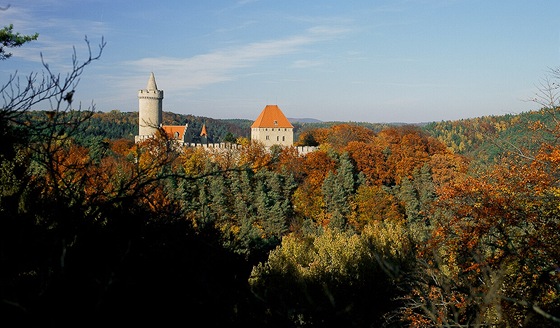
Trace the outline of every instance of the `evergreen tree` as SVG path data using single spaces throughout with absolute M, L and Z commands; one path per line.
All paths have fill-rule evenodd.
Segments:
M 9 24 L 11 25 L 6 26 L 0 30 L 0 60 L 5 60 L 11 57 L 12 53 L 7 52 L 7 49 L 12 48 L 19 47 L 31 41 L 37 40 L 39 34 L 37 33 L 30 35 L 22 35 L 17 32 L 13 32 L 13 24 Z
M 345 228 L 346 223 L 345 214 L 349 213 L 350 209 L 348 205 L 348 195 L 341 182 L 337 179 L 337 175 L 329 171 L 322 185 L 322 190 L 327 212 L 330 214 L 331 218 L 330 222 L 331 226 L 342 229 Z
M 427 216 L 435 198 L 435 191 L 429 165 L 425 163 L 419 170 L 415 170 L 411 180 L 407 177 L 402 178 L 400 185 L 396 187 L 397 191 L 397 196 L 404 208 L 407 219 L 410 223 L 417 223 L 423 221 Z
M 428 164 L 424 164 L 419 171 L 414 172 L 414 179 L 413 183 L 417 192 L 418 196 L 418 200 L 420 204 L 420 212 L 423 217 L 427 215 L 430 208 L 436 196 L 434 184 L 430 170 L 430 166 Z
M 401 183 L 398 187 L 398 191 L 397 195 L 403 206 L 405 210 L 406 218 L 409 222 L 417 222 L 420 218 L 420 203 L 418 193 L 414 185 L 408 177 L 402 178 Z
M 355 168 L 348 153 L 344 152 L 338 159 L 339 164 L 336 173 L 329 172 L 325 178 L 322 185 L 322 191 L 326 209 L 331 217 L 330 224 L 334 227 L 345 229 L 349 217 L 353 211 L 354 196 L 358 187 L 364 180 L 362 175 L 355 173 Z

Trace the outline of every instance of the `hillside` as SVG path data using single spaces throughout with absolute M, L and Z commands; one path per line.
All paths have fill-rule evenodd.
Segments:
M 509 298 L 536 305 L 555 318 L 560 316 L 557 254 L 560 244 L 558 175 L 560 147 L 531 126 L 552 128 L 553 117 L 542 111 L 521 114 L 404 126 L 364 123 L 330 122 L 293 124 L 324 147 L 303 156 L 288 148 L 269 151 L 257 143 L 231 152 L 209 152 L 201 147 L 176 151 L 165 138 L 152 138 L 138 145 L 131 140 L 138 126 L 136 113 L 95 113 L 91 120 L 81 121 L 79 113 L 66 112 L 46 117 L 47 112 L 30 112 L 26 122 L 4 126 L 5 146 L 0 148 L 0 216 L 2 283 L 0 313 L 19 324 L 41 327 L 67 317 L 73 326 L 85 317 L 89 326 L 112 322 L 161 325 L 192 317 L 203 316 L 208 326 L 265 327 L 335 326 L 376 327 L 428 326 L 425 314 L 453 322 L 456 313 L 439 312 L 438 306 L 450 304 L 465 317 L 460 324 L 484 320 L 500 328 L 505 321 L 516 326 L 553 327 L 547 320 Z M 206 127 L 217 135 L 249 132 L 249 120 L 223 120 L 166 113 L 164 123 Z M 483 165 L 511 146 L 532 150 L 543 141 L 547 144 L 533 158 L 506 157 L 499 165 Z M 484 159 L 475 169 L 469 164 Z
M 86 139 L 89 137 L 101 137 L 108 140 L 125 139 L 134 140 L 134 136 L 138 134 L 138 112 L 123 112 L 116 110 L 108 112 L 95 112 L 84 128 L 84 133 L 81 137 Z M 208 132 L 215 142 L 219 142 L 225 139 L 228 133 L 232 134 L 235 137 L 250 137 L 250 126 L 253 121 L 238 119 L 215 119 L 206 117 L 165 112 L 163 114 L 163 125 L 184 125 L 188 123 L 191 131 L 201 131 L 203 123 L 205 124 Z M 46 115 L 44 111 L 30 111 L 28 120 L 31 121 Z
M 252 121 L 240 119 L 216 119 L 207 117 L 184 114 L 179 114 L 168 112 L 163 112 L 163 125 L 183 125 L 188 124 L 193 133 L 200 132 L 205 123 L 209 136 L 216 142 L 220 142 L 224 140 L 229 133 L 235 138 L 242 137 L 249 138 Z M 85 132 L 93 136 L 104 136 L 109 139 L 117 139 L 122 138 L 129 139 L 133 139 L 138 132 L 138 112 L 120 112 L 115 110 L 107 113 L 101 112 L 96 112 L 92 118 L 90 126 Z
M 521 113 L 515 115 L 511 114 L 488 116 L 466 119 L 414 124 L 443 143 L 454 153 L 468 156 L 484 162 L 492 161 L 501 154 L 508 151 L 518 151 L 522 149 L 529 152 L 535 151 L 544 139 L 550 138 L 543 130 L 535 131 L 534 126 L 539 122 L 545 125 L 551 125 L 554 120 L 550 113 L 541 110 Z M 163 112 L 163 123 L 167 125 L 183 125 L 188 123 L 193 134 L 202 129 L 204 123 L 213 142 L 222 142 L 227 139 L 242 137 L 250 139 L 250 127 L 253 121 L 245 119 L 216 119 L 207 117 Z M 133 140 L 138 131 L 138 113 L 113 110 L 109 112 L 96 112 L 88 122 L 81 137 L 85 140 L 91 137 L 113 140 L 120 139 L 126 139 Z M 292 123 L 294 127 L 294 141 L 298 140 L 300 134 L 308 130 L 327 128 L 343 124 L 349 124 L 367 128 L 377 133 L 387 128 L 407 125 L 403 123 L 344 122 L 338 121 L 327 122 L 311 119 L 295 119 Z M 30 120 L 37 116 L 46 115 L 41 111 L 30 112 Z
M 468 119 L 449 121 L 434 122 L 424 125 L 423 129 L 450 148 L 453 152 L 471 157 L 483 161 L 492 161 L 501 154 L 511 151 L 520 152 L 518 151 L 531 152 L 536 151 L 543 141 L 550 141 L 551 135 L 542 129 L 535 129 L 540 123 L 551 130 L 554 119 L 552 114 L 544 110 L 526 112 L 515 115 L 511 114 L 492 116 L 486 116 Z
M 180 114 L 169 112 L 163 112 L 163 125 L 183 125 L 187 123 L 193 130 L 198 131 L 202 128 L 202 124 L 206 124 L 208 132 L 217 141 L 222 140 L 229 132 L 237 137 L 250 137 L 250 127 L 253 121 L 246 119 L 217 119 L 201 116 L 196 116 L 188 114 Z M 98 135 L 105 134 L 107 138 L 111 139 L 126 138 L 133 138 L 137 134 L 138 126 L 138 112 L 122 112 L 114 110 L 110 112 L 98 112 L 93 115 L 90 131 L 92 135 Z M 297 140 L 297 135 L 303 131 L 310 129 L 328 127 L 349 122 L 335 121 L 325 122 L 315 119 L 309 118 L 299 119 L 290 119 L 294 127 L 294 132 Z M 353 124 L 366 127 L 377 132 L 388 126 L 402 125 L 400 124 L 372 123 L 365 122 L 350 122 Z
M 169 112 L 163 112 L 163 125 L 184 125 L 188 123 L 193 132 L 201 130 L 204 123 L 207 129 L 208 133 L 214 142 L 222 142 L 230 133 L 233 138 L 241 137 L 250 138 L 250 127 L 253 121 L 245 119 L 217 119 L 206 117 L 187 114 L 180 114 Z M 138 112 L 123 112 L 116 110 L 108 112 L 96 112 L 88 122 L 85 132 L 84 138 L 91 137 L 102 137 L 110 140 L 123 139 L 133 140 L 138 131 Z M 311 129 L 329 127 L 348 122 L 324 122 L 313 119 L 295 119 L 292 123 L 294 127 L 294 140 L 296 140 L 301 132 Z M 362 122 L 352 122 L 351 124 L 366 127 L 376 132 L 380 131 L 391 124 L 381 124 Z M 30 113 L 30 121 L 33 121 L 34 117 L 45 115 L 44 111 L 34 111 Z

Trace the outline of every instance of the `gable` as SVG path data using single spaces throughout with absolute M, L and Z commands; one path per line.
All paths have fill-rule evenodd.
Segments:
M 187 128 L 183 125 L 176 125 L 178 126 L 172 125 L 163 125 L 162 128 L 170 139 L 183 139 L 185 132 L 185 128 Z

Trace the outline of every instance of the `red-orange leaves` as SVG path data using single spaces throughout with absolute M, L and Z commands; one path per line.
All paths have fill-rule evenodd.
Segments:
M 539 153 L 534 162 L 523 161 L 518 158 L 508 158 L 496 165 L 477 175 L 458 180 L 438 189 L 439 199 L 437 205 L 439 217 L 431 237 L 422 254 L 438 254 L 441 268 L 445 268 L 447 274 L 460 282 L 461 287 L 471 289 L 477 295 L 487 297 L 526 300 L 530 302 L 541 302 L 544 306 L 558 301 L 558 295 L 545 301 L 551 286 L 542 279 L 549 276 L 547 269 L 558 266 L 558 251 L 560 247 L 560 210 L 558 206 L 560 198 L 557 185 L 559 169 L 556 163 L 557 152 L 553 149 Z M 471 303 L 486 302 L 473 294 Z M 513 307 L 509 306 L 507 311 L 513 311 Z M 491 305 L 498 307 L 498 302 Z M 506 311 L 504 307 L 499 311 Z
M 336 166 L 336 162 L 325 152 L 321 151 L 317 151 L 307 154 L 304 158 L 302 166 L 303 174 L 303 181 L 298 187 L 294 194 L 294 205 L 296 212 L 305 217 L 312 218 L 317 222 L 322 222 L 324 218 L 324 204 L 321 189 L 323 183 L 328 173 L 335 170 Z
M 345 149 L 349 153 L 356 164 L 357 170 L 365 175 L 368 184 L 375 185 L 389 184 L 394 178 L 394 172 L 390 171 L 386 159 L 386 153 L 384 153 L 386 146 L 384 142 L 381 138 L 376 138 L 374 142 L 369 143 L 361 142 L 350 142 Z
M 248 146 L 242 147 L 239 156 L 239 165 L 251 167 L 255 171 L 268 165 L 271 163 L 271 157 L 269 152 L 265 148 L 262 143 L 257 142 L 253 141 Z

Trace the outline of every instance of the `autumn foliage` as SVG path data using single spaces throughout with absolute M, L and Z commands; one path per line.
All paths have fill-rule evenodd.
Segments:
M 393 126 L 377 131 L 347 123 L 305 131 L 300 140 L 315 141 L 320 149 L 302 156 L 292 147 L 267 147 L 247 141 L 240 149 L 183 148 L 163 133 L 137 144 L 127 139 L 97 139 L 87 143 L 79 138 L 41 139 L 15 145 L 2 153 L 2 246 L 1 267 L 11 268 L 2 275 L 3 311 L 19 319 L 29 317 L 13 309 L 12 303 L 33 313 L 31 322 L 44 315 L 52 323 L 63 313 L 58 308 L 70 307 L 79 316 L 96 316 L 98 324 L 118 313 L 123 320 L 137 310 L 154 310 L 153 323 L 164 312 L 171 322 L 184 314 L 206 313 L 209 323 L 249 326 L 343 326 L 350 322 L 355 326 L 551 326 L 559 316 L 559 255 L 560 147 L 554 143 L 545 143 L 530 154 L 505 153 L 492 165 L 458 154 L 421 128 L 412 126 Z M 173 304 L 170 290 L 179 290 L 183 299 Z

